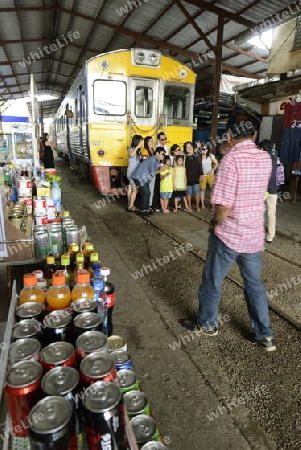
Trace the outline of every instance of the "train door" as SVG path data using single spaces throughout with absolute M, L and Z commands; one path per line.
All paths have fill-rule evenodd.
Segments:
M 158 89 L 159 83 L 157 79 L 140 78 L 132 77 L 131 80 L 130 92 L 131 98 L 130 102 L 131 108 L 131 121 L 130 126 L 131 134 L 131 138 L 136 134 L 142 135 L 143 137 L 152 136 L 154 140 L 154 144 L 155 146 L 159 120 L 158 113 Z

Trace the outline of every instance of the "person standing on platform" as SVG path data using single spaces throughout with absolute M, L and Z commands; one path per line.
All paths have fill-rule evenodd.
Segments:
M 131 142 L 131 145 L 128 151 L 128 161 L 127 176 L 129 183 L 127 190 L 128 203 L 127 210 L 129 212 L 135 212 L 136 210 L 134 203 L 136 199 L 137 191 L 136 185 L 132 179 L 132 174 L 140 162 L 140 152 L 142 144 L 143 139 L 141 135 L 134 135 Z
M 202 166 L 201 159 L 198 154 L 194 153 L 194 148 L 192 142 L 184 142 L 185 163 L 187 181 L 187 185 L 186 196 L 188 205 L 187 212 L 192 212 L 191 205 L 192 195 L 195 195 L 196 211 L 199 212 L 200 210 L 200 183 L 202 180 Z
M 43 145 L 44 149 L 43 158 L 43 164 L 45 169 L 49 168 L 53 168 L 55 167 L 54 162 L 53 150 L 56 146 L 55 142 L 51 140 L 50 142 L 49 138 L 49 134 L 44 132 L 43 137 Z
M 158 147 L 155 151 L 155 155 L 141 161 L 131 176 L 134 181 L 136 185 L 140 190 L 142 194 L 142 201 L 141 216 L 147 216 L 155 214 L 149 207 L 149 202 L 150 192 L 149 185 L 158 172 L 164 168 L 163 163 L 165 155 L 164 148 Z
M 169 155 L 169 150 L 167 145 L 166 144 L 167 140 L 167 136 L 166 136 L 165 132 L 159 132 L 157 135 L 157 147 L 164 147 L 165 154 L 168 155 Z
M 268 188 L 266 192 L 265 201 L 267 210 L 268 222 L 268 231 L 266 237 L 266 241 L 268 244 L 272 244 L 276 231 L 276 218 L 277 194 L 278 190 L 276 180 L 277 160 L 277 156 L 271 154 L 273 146 L 270 140 L 265 139 L 258 144 L 258 148 L 269 153 L 272 159 L 272 169 L 271 176 L 269 180 Z
M 264 197 L 272 171 L 272 161 L 270 156 L 256 147 L 255 142 L 258 126 L 253 117 L 247 113 L 240 112 L 233 115 L 227 123 L 227 131 L 229 142 L 232 148 L 222 159 L 215 182 L 212 199 L 213 209 L 207 254 L 202 276 L 202 281 L 198 291 L 199 305 L 198 317 L 196 323 L 188 320 L 181 321 L 183 326 L 198 335 L 214 336 L 218 335 L 218 309 L 223 281 L 233 264 L 237 261 L 244 283 L 244 290 L 252 329 L 255 335 L 253 343 L 261 346 L 267 351 L 275 351 L 276 347 L 273 340 L 273 332 L 269 322 L 268 303 L 264 286 L 261 280 L 262 251 L 264 247 Z

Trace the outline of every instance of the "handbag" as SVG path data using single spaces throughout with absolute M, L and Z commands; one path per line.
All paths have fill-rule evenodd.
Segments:
M 209 155 L 211 160 L 211 166 L 213 170 L 215 166 L 213 158 L 211 156 L 211 154 Z

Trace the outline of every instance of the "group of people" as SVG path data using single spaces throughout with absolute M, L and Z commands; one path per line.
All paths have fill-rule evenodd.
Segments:
M 166 144 L 167 138 L 163 131 L 157 134 L 157 144 L 155 150 L 152 137 L 148 136 L 144 139 L 139 135 L 134 135 L 128 153 L 128 162 L 127 177 L 130 183 L 127 190 L 128 200 L 128 211 L 136 211 L 135 202 L 138 188 L 142 195 L 142 207 L 140 212 L 142 216 L 152 215 L 158 212 L 169 213 L 169 200 L 173 199 L 173 211 L 177 212 L 181 206 L 179 202 L 183 199 L 186 212 L 192 212 L 192 195 L 194 195 L 197 212 L 205 208 L 205 193 L 207 185 L 212 188 L 214 181 L 214 173 L 219 165 L 214 155 L 210 153 L 208 146 L 199 142 L 195 146 L 190 141 L 184 143 L 183 152 L 178 144 L 173 144 L 168 155 L 168 148 Z

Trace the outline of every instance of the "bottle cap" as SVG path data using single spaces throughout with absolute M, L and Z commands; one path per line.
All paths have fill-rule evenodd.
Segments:
M 77 244 L 72 243 L 74 244 L 70 244 L 71 251 L 76 252 L 80 251 L 79 250 L 79 245 Z
M 71 216 L 70 215 L 69 211 L 64 211 L 63 216 L 64 214 L 64 218 L 65 217 Z
M 59 187 L 58 182 L 57 181 L 53 181 L 53 187 Z
M 88 244 L 85 246 L 85 250 L 88 251 L 93 252 L 94 248 L 93 244 Z
M 65 283 L 65 273 L 64 275 L 63 271 L 57 271 L 53 274 L 52 278 L 52 282 L 54 286 L 63 286 Z
M 110 269 L 106 267 L 102 267 L 101 270 L 101 275 L 105 276 L 109 276 L 110 274 Z
M 37 278 L 35 274 L 29 273 L 28 274 L 24 274 L 23 278 L 23 282 L 25 287 L 31 287 L 36 285 L 37 283 Z
M 47 264 L 54 264 L 55 260 L 54 256 L 48 255 L 50 256 L 47 256 L 46 260 Z
M 97 261 L 98 261 L 98 253 L 96 252 L 92 253 L 90 255 L 90 262 Z
M 69 265 L 70 263 L 70 255 L 68 254 L 63 254 L 61 257 L 61 265 Z
M 84 262 L 84 257 L 83 253 L 77 253 L 76 258 L 76 262 Z
M 90 283 L 90 273 L 83 269 L 81 270 L 79 270 L 77 274 L 77 279 L 78 283 L 79 283 L 83 284 Z
M 101 272 L 100 267 L 99 269 L 95 269 L 94 272 L 94 278 L 96 276 L 97 277 L 101 277 Z
M 36 270 L 32 272 L 35 276 L 36 275 L 37 280 L 39 279 L 43 279 L 44 275 L 43 276 L 43 271 L 41 270 Z

